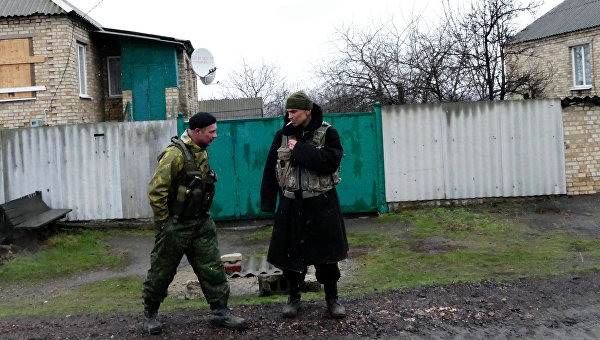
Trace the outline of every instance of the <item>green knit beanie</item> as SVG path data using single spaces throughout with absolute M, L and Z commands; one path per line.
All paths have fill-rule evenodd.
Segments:
M 308 110 L 312 110 L 313 104 L 309 97 L 303 92 L 299 91 L 294 93 L 287 99 L 286 104 L 286 109 L 295 109 Z

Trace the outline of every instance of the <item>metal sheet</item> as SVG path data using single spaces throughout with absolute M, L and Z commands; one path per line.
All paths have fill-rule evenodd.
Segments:
M 0 157 L 2 166 L 3 182 L 2 190 L 3 201 L 8 201 L 36 191 L 42 191 L 44 201 L 52 208 L 66 208 L 74 210 L 67 215 L 67 220 L 87 220 L 133 218 L 150 218 L 152 214 L 146 195 L 149 179 L 156 166 L 156 158 L 176 132 L 176 120 L 169 121 L 124 123 L 104 123 L 69 125 L 22 129 L 2 130 Z
M 219 121 L 224 120 L 233 119 L 262 118 L 264 109 L 263 104 L 263 99 L 259 97 L 260 98 L 243 98 L 235 99 L 213 100 L 202 100 L 198 102 L 198 110 L 212 113 Z
M 38 13 L 39 14 L 60 14 L 64 12 L 60 7 L 51 1 L 45 0 L 16 0 L 12 1 L 0 1 L 0 17 L 21 16 L 26 16 Z
M 559 100 L 538 100 L 532 101 L 487 102 L 392 106 L 383 107 L 383 130 L 386 188 L 386 197 L 388 202 L 446 199 L 458 199 L 484 197 L 500 197 L 566 194 L 566 186 L 561 108 Z
M 218 121 L 218 137 L 209 148 L 211 167 L 217 172 L 219 179 L 211 213 L 216 220 L 227 219 L 241 219 L 269 217 L 272 215 L 260 212 L 260 186 L 267 155 L 275 134 L 282 127 L 282 117 Z M 339 133 L 344 151 L 341 166 L 341 182 L 337 187 L 343 213 L 375 212 L 378 208 L 378 157 L 376 118 L 374 112 L 360 113 L 326 114 L 323 119 L 332 124 Z

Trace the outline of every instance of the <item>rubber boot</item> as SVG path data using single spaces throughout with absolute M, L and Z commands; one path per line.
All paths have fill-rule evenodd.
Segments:
M 144 312 L 144 320 L 143 325 L 144 331 L 148 331 L 148 334 L 154 335 L 162 333 L 162 328 L 161 324 L 157 319 L 158 306 L 153 307 L 145 307 Z
M 330 284 L 324 284 L 325 296 L 328 311 L 331 317 L 337 319 L 346 317 L 346 312 L 345 307 L 338 302 L 338 298 L 337 283 Z
M 294 318 L 297 316 L 300 305 L 301 294 L 300 291 L 300 285 L 295 285 L 297 286 L 290 287 L 290 290 L 287 304 L 283 308 L 282 313 L 284 317 L 289 318 Z
M 233 314 L 227 307 L 228 295 L 226 295 L 218 301 L 210 304 L 212 318 L 210 320 L 211 325 L 218 327 L 223 327 L 236 330 L 245 330 L 248 326 L 246 320 L 240 317 Z

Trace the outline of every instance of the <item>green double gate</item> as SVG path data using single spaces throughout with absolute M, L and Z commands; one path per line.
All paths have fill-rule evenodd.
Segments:
M 216 193 L 211 211 L 214 220 L 265 218 L 273 216 L 260 211 L 260 189 L 263 171 L 267 155 L 275 134 L 283 125 L 283 117 L 270 118 L 230 120 L 218 121 L 218 137 L 209 148 L 210 165 L 218 174 Z M 338 130 L 344 151 L 344 155 L 342 159 L 340 176 L 342 180 L 337 186 L 343 213 L 386 212 L 383 154 L 381 132 L 381 107 L 377 104 L 374 112 L 326 114 L 323 119 L 330 123 Z M 178 122 L 179 136 L 188 126 L 180 115 Z

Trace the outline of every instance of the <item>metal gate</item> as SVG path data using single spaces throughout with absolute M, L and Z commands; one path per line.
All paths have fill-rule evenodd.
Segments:
M 216 193 L 211 211 L 215 220 L 263 218 L 272 216 L 260 211 L 260 187 L 266 158 L 276 132 L 282 127 L 283 117 L 271 118 L 224 120 L 218 122 L 218 137 L 209 149 L 211 167 L 217 172 L 219 179 Z M 378 105 L 375 112 L 327 114 L 323 118 L 338 130 L 344 150 L 341 166 L 341 183 L 337 186 L 343 213 L 382 212 L 386 211 L 383 157 L 381 133 L 381 111 Z M 180 115 L 178 123 L 178 133 L 181 134 L 188 126 Z

